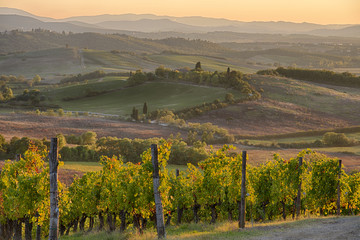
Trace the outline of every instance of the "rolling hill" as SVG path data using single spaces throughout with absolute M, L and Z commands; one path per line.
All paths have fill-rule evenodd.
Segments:
M 86 84 L 66 86 L 43 93 L 50 98 L 50 102 L 59 106 L 66 110 L 77 111 L 85 111 L 119 115 L 123 117 L 128 117 L 131 113 L 133 107 L 137 107 L 138 109 L 142 109 L 144 102 L 147 102 L 150 112 L 159 109 L 180 110 L 189 107 L 201 104 L 205 102 L 211 102 L 218 99 L 224 100 L 226 93 L 230 92 L 236 97 L 243 95 L 238 91 L 221 88 L 201 86 L 195 86 L 190 84 L 159 82 L 151 82 L 137 86 L 128 88 L 124 88 L 125 83 L 120 79 L 114 78 L 112 79 L 99 82 L 97 81 Z M 115 89 L 107 93 L 92 97 L 85 97 L 87 91 L 101 91 L 101 89 L 108 90 Z M 80 98 L 69 101 L 64 101 L 64 97 L 71 97 Z

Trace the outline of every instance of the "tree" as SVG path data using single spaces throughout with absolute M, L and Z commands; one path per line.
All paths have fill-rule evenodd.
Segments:
M 343 133 L 328 132 L 324 134 L 322 139 L 323 143 L 327 146 L 346 146 L 351 145 L 352 141 Z
M 32 80 L 35 84 L 39 84 L 41 81 L 41 77 L 38 75 L 36 75 Z
M 3 151 L 4 151 L 4 146 L 6 143 L 5 139 L 0 133 L 0 152 Z
M 195 66 L 195 71 L 202 71 L 201 62 L 197 62 Z
M 225 101 L 231 103 L 235 101 L 234 97 L 232 93 L 227 93 L 225 96 Z
M 59 150 L 63 148 L 66 144 L 66 139 L 64 135 L 60 133 L 56 135 L 56 138 L 58 138 L 58 146 Z
M 146 114 L 148 113 L 148 109 L 147 104 L 148 103 L 144 102 L 143 109 L 143 114 L 147 115 Z
M 14 96 L 11 88 L 7 87 L 4 87 L 2 90 L 2 95 L 4 100 L 6 101 L 12 99 Z
M 138 108 L 137 110 L 134 106 L 132 112 L 131 116 L 134 120 L 138 121 L 139 119 Z
M 95 144 L 97 139 L 97 135 L 96 133 L 91 131 L 86 131 L 88 132 L 83 133 L 81 136 L 83 144 L 84 145 L 93 145 Z

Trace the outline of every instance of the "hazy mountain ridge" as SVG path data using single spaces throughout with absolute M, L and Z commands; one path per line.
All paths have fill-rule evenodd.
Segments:
M 280 34 L 307 34 L 323 36 L 327 36 L 360 37 L 359 29 L 360 25 L 339 24 L 323 25 L 310 23 L 274 22 L 244 22 L 232 20 L 201 17 L 183 17 L 161 16 L 150 14 L 129 14 L 111 15 L 107 14 L 94 16 L 80 16 L 61 19 L 56 19 L 39 17 L 18 9 L 4 8 L 0 8 L 0 15 L 13 15 L 24 16 L 38 20 L 44 23 L 34 22 L 34 27 L 30 26 L 31 19 L 28 19 L 29 23 L 25 25 L 29 28 L 38 28 L 38 25 L 45 29 L 56 31 L 89 32 L 89 31 L 101 33 L 116 33 L 128 31 L 131 32 L 159 32 L 170 31 L 188 33 L 210 32 L 217 31 L 226 31 L 240 33 L 257 33 Z M 14 22 L 21 22 L 13 17 L 11 20 L 2 18 L 0 31 L 17 29 L 21 29 L 21 25 L 15 25 Z
M 52 32 L 45 30 L 36 30 L 26 32 L 18 31 L 2 34 L 0 40 L 0 53 L 6 53 L 26 51 L 30 51 L 68 46 L 78 48 L 84 48 L 111 51 L 113 50 L 143 53 L 159 53 L 165 51 L 173 51 L 186 53 L 188 51 L 194 54 L 204 54 L 211 50 L 212 53 L 229 52 L 231 51 L 215 43 L 199 40 L 190 40 L 175 38 L 160 40 L 155 40 L 132 37 L 124 34 L 103 34 L 87 32 L 88 33 L 77 33 L 67 34 Z

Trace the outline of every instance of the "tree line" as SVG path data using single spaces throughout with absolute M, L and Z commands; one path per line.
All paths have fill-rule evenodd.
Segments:
M 95 132 L 88 131 L 78 136 L 74 135 L 69 135 L 57 134 L 59 145 L 59 152 L 62 161 L 87 162 L 98 162 L 102 156 L 122 156 L 124 162 L 130 162 L 137 163 L 141 162 L 141 154 L 153 144 L 157 144 L 165 140 L 162 138 L 136 139 L 109 137 L 103 137 L 98 139 Z M 172 143 L 173 149 L 169 162 L 172 164 L 185 164 L 189 162 L 196 164 L 208 157 L 208 153 L 205 148 L 207 143 L 190 134 L 188 138 L 184 141 L 179 135 L 175 136 L 171 136 L 166 140 Z M 4 137 L 0 134 L 0 158 L 4 159 L 8 158 L 13 159 L 18 155 L 24 155 L 27 149 L 32 146 L 45 151 L 49 149 L 50 143 L 47 139 L 33 139 L 26 137 L 12 137 L 8 143 Z M 78 145 L 76 146 L 67 146 L 66 144 Z
M 332 85 L 350 87 L 360 87 L 360 77 L 357 76 L 348 72 L 338 73 L 332 71 L 324 70 L 314 70 L 295 68 L 290 68 L 292 67 L 286 68 L 280 67 L 276 69 L 261 70 L 257 72 L 257 74 L 266 75 L 278 75 L 282 76 L 296 79 L 309 81 L 317 83 L 329 84 Z

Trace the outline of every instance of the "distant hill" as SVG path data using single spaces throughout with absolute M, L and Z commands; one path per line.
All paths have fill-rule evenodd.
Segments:
M 178 38 L 173 38 L 162 40 L 143 39 L 121 34 L 102 34 L 87 32 L 89 33 L 81 33 L 65 34 L 53 32 L 46 30 L 35 30 L 26 32 L 18 31 L 14 31 L 1 35 L 0 43 L 0 53 L 4 53 L 39 50 L 43 49 L 54 48 L 69 46 L 69 47 L 93 49 L 110 51 L 112 50 L 142 53 L 159 53 L 165 51 L 170 51 L 182 53 L 203 54 L 209 54 L 209 50 L 214 55 L 231 51 L 223 47 L 218 44 L 200 40 L 189 40 Z
M 76 23 L 60 22 L 45 22 L 31 17 L 15 15 L 8 15 L 0 14 L 0 32 L 15 30 L 20 29 L 18 30 L 29 31 L 33 29 L 39 29 L 39 28 L 58 32 L 62 33 L 62 31 L 78 33 L 87 32 L 105 33 L 109 32 L 116 33 L 125 33 L 125 31 L 109 30 L 83 23 L 75 22 Z
M 124 30 L 128 31 L 151 32 L 171 31 L 180 32 L 195 32 L 200 30 L 197 27 L 176 22 L 168 19 L 139 19 L 141 20 L 129 21 L 108 21 L 97 23 L 96 26 L 108 29 Z
M 342 36 L 359 37 L 360 35 L 360 25 L 355 25 L 357 26 L 352 26 L 340 29 L 335 30 L 323 29 L 314 30 L 310 32 L 311 34 L 325 36 Z
M 37 20 L 46 21 L 55 21 L 55 19 L 46 17 L 43 17 L 37 16 L 28 12 L 19 9 L 4 7 L 0 7 L 0 15 L 14 15 L 25 16 L 37 19 Z
M 4 8 L 0 8 L 0 15 L 15 15 L 24 17 L 28 17 L 28 22 L 24 23 L 24 19 L 6 18 L 2 18 L 0 31 L 18 29 L 28 30 L 33 28 L 37 28 L 40 26 L 45 29 L 55 31 L 89 32 L 106 33 L 120 33 L 120 31 L 141 32 L 147 33 L 152 32 L 196 33 L 203 32 L 225 31 L 237 33 L 288 34 L 306 34 L 326 36 L 360 37 L 358 29 L 360 25 L 333 24 L 329 25 L 324 25 L 309 23 L 297 23 L 278 21 L 280 22 L 244 22 L 232 20 L 201 17 L 197 16 L 191 17 L 183 17 L 161 16 L 150 14 L 129 14 L 111 15 L 107 14 L 94 16 L 80 16 L 61 19 L 43 18 L 18 9 Z M 41 23 L 29 19 L 32 18 L 43 22 Z M 355 31 L 351 28 L 355 26 Z

